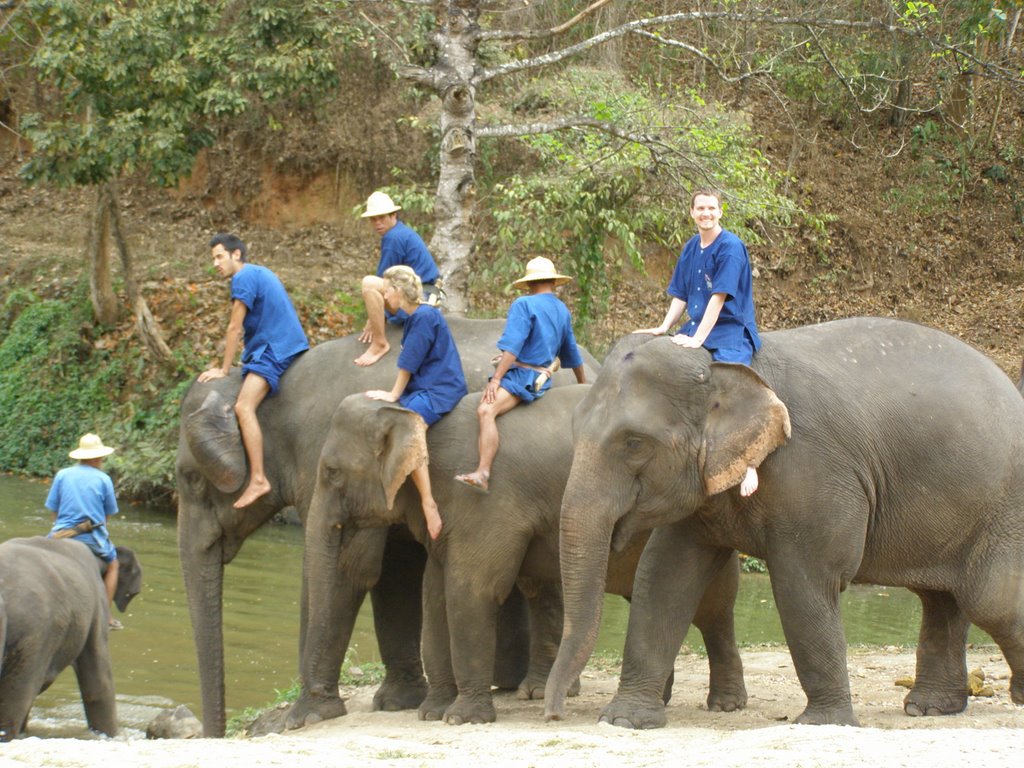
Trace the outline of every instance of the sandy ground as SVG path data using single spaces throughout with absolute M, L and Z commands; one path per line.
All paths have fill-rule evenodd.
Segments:
M 740 713 L 708 713 L 705 707 L 707 661 L 690 655 L 679 657 L 667 728 L 651 731 L 630 731 L 596 723 L 599 711 L 610 700 L 617 683 L 615 673 L 586 672 L 581 696 L 569 701 L 569 717 L 563 722 L 544 723 L 541 702 L 521 702 L 510 693 L 496 696 L 497 724 L 456 727 L 418 721 L 415 712 L 377 713 L 370 711 L 372 689 L 352 690 L 347 717 L 289 733 L 249 739 L 160 741 L 121 737 L 113 740 L 23 738 L 0 746 L 1 768 L 130 765 L 136 768 L 172 768 L 211 765 L 220 768 L 352 766 L 566 766 L 749 766 L 870 768 L 931 765 L 1019 766 L 1024 745 L 1024 709 L 1009 702 L 1009 669 L 996 648 L 970 650 L 969 669 L 981 668 L 994 695 L 973 697 L 964 715 L 939 718 L 910 718 L 903 714 L 901 702 L 906 691 L 894 682 L 914 673 L 914 652 L 894 649 L 850 650 L 849 665 L 855 708 L 863 727 L 800 726 L 787 723 L 801 711 L 805 702 L 786 648 L 743 650 L 749 705 Z

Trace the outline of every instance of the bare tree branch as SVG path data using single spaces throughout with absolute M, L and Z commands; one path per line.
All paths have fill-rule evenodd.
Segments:
M 877 19 L 857 20 L 724 12 L 693 11 L 636 19 L 600 33 L 571 46 L 545 54 L 485 69 L 475 79 L 476 83 L 511 73 L 552 64 L 628 33 L 637 33 L 652 27 L 704 20 L 723 20 L 747 23 L 803 26 L 809 28 L 826 28 L 886 32 L 904 35 L 920 40 L 941 52 L 953 54 L 962 58 L 978 69 L 978 73 L 1005 80 L 1018 85 L 1024 85 L 1021 75 L 1010 68 L 984 60 L 969 50 L 945 41 L 933 39 L 919 29 L 887 23 Z M 537 34 L 525 32 L 518 38 L 542 38 L 551 34 L 544 30 Z M 490 33 L 482 32 L 480 37 L 485 38 Z M 513 33 L 502 33 L 510 38 Z M 654 39 L 658 39 L 658 35 L 650 35 Z

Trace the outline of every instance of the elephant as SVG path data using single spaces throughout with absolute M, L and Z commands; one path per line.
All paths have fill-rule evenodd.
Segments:
M 293 506 L 303 520 L 314 490 L 321 447 L 336 407 L 348 394 L 391 386 L 395 376 L 394 355 L 366 368 L 351 362 L 365 349 L 354 335 L 322 343 L 304 354 L 285 372 L 279 394 L 261 404 L 258 414 L 265 439 L 265 470 L 273 490 L 251 506 L 236 510 L 231 506 L 246 478 L 246 460 L 232 407 L 240 387 L 240 373 L 208 383 L 194 383 L 182 400 L 176 468 L 179 550 L 198 659 L 205 737 L 223 737 L 226 719 L 225 706 L 222 595 L 224 565 L 233 561 L 247 537 L 282 509 Z M 339 673 L 358 610 L 367 591 L 371 591 L 375 626 L 386 676 L 374 699 L 375 708 L 389 710 L 417 707 L 427 692 L 420 661 L 420 587 L 426 554 L 404 526 L 346 531 L 343 544 L 347 568 L 337 572 L 337 593 L 346 597 L 337 607 L 335 644 L 329 664 Z M 504 320 L 473 320 L 452 314 L 447 320 L 460 350 L 465 374 L 470 387 L 481 388 L 493 369 L 491 362 Z M 507 605 L 509 628 L 502 636 L 507 643 L 495 683 L 514 688 L 525 671 L 528 652 L 526 632 L 517 628 L 516 608 L 524 611 L 521 600 Z M 389 325 L 387 331 L 392 349 L 400 347 L 401 328 Z M 307 613 L 303 594 L 299 643 L 301 652 Z M 569 372 L 555 374 L 558 386 L 575 380 Z M 596 359 L 586 354 L 589 375 L 598 369 Z
M 39 537 L 13 538 L 0 544 L 0 720 L 0 741 L 11 741 L 24 731 L 33 702 L 69 664 L 75 669 L 89 728 L 113 737 L 118 731 L 113 674 L 108 649 L 109 609 L 99 561 L 83 543 L 69 539 Z M 118 546 L 119 571 L 114 603 L 122 613 L 141 589 L 142 569 L 132 550 Z
M 857 725 L 851 699 L 839 595 L 851 582 L 905 587 L 920 598 L 923 608 L 915 684 L 904 699 L 904 712 L 913 716 L 958 713 L 967 706 L 966 636 L 971 621 L 990 634 L 1001 648 L 1012 671 L 1011 697 L 1024 705 L 1024 401 L 1007 375 L 977 350 L 941 331 L 896 319 L 851 318 L 766 334 L 751 366 L 711 362 L 707 350 L 682 348 L 667 338 L 633 335 L 621 339 L 605 361 L 599 378 L 577 411 L 573 463 L 561 511 L 561 552 L 566 628 L 546 689 L 546 718 L 563 717 L 566 692 L 591 651 L 600 602 L 599 583 L 610 544 L 619 547 L 639 530 L 654 529 L 638 566 L 619 687 L 600 720 L 624 727 L 654 728 L 667 722 L 660 691 L 704 587 L 736 550 L 765 559 L 785 637 L 808 704 L 795 722 Z M 758 467 L 761 487 L 745 499 L 736 488 L 748 465 Z
M 519 698 L 540 698 L 563 627 L 558 550 L 558 517 L 572 454 L 571 414 L 591 386 L 575 385 L 552 390 L 535 403 L 514 409 L 500 418 L 501 445 L 488 494 L 456 482 L 453 476 L 473 458 L 478 428 L 476 410 L 481 393 L 467 394 L 456 408 L 428 430 L 415 412 L 356 394 L 345 399 L 336 409 L 321 453 L 317 482 L 305 527 L 305 580 L 310 614 L 302 661 L 302 692 L 287 718 L 293 726 L 303 725 L 311 713 L 315 722 L 339 702 L 337 668 L 320 660 L 333 649 L 334 582 L 329 576 L 345 559 L 339 549 L 345 530 L 405 524 L 428 553 L 423 589 L 423 658 L 430 690 L 419 710 L 420 718 L 457 724 L 495 721 L 489 673 L 493 666 L 498 607 L 517 582 L 530 604 L 531 655 L 529 672 L 519 687 Z M 747 701 L 733 630 L 733 610 L 738 582 L 738 561 L 733 569 L 724 569 L 694 619 L 706 636 L 713 673 L 709 703 L 717 709 L 737 709 Z M 600 580 L 606 592 L 630 596 L 635 566 L 647 537 L 644 532 L 608 559 Z M 442 515 L 443 527 L 438 541 L 429 538 L 418 492 L 407 477 L 424 462 L 428 462 L 432 490 Z

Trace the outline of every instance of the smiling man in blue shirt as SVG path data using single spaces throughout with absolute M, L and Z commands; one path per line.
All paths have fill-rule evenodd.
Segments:
M 635 331 L 657 335 L 666 333 L 687 313 L 688 319 L 672 339 L 677 345 L 691 348 L 704 347 L 710 352 L 713 360 L 750 365 L 753 355 L 761 345 L 755 318 L 750 260 L 746 247 L 740 238 L 721 226 L 721 194 L 714 190 L 700 189 L 692 194 L 690 214 L 699 231 L 685 244 L 666 292 L 672 297 L 670 306 L 660 326 Z M 750 495 L 757 487 L 757 474 L 751 467 L 741 486 L 742 495 Z

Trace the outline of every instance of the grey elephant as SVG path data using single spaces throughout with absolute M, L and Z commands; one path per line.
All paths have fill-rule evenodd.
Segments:
M 349 394 L 391 386 L 395 376 L 394 355 L 366 368 L 351 363 L 365 348 L 354 335 L 321 344 L 301 356 L 284 376 L 279 394 L 260 405 L 259 416 L 265 439 L 265 470 L 273 491 L 255 503 L 238 511 L 231 506 L 246 478 L 246 461 L 232 407 L 240 385 L 239 373 L 207 384 L 194 384 L 183 399 L 176 469 L 179 550 L 199 664 L 204 733 L 208 737 L 224 736 L 225 706 L 222 595 L 224 565 L 231 562 L 248 536 L 285 507 L 295 507 L 303 521 L 313 494 L 321 448 L 336 406 Z M 344 568 L 335 569 L 337 602 L 332 619 L 331 652 L 321 661 L 338 675 L 358 612 L 367 591 L 371 592 L 374 624 L 387 677 L 373 699 L 375 708 L 390 710 L 417 707 L 427 692 L 420 660 L 420 587 L 426 554 L 403 525 L 389 528 L 349 529 L 343 535 Z M 469 387 L 481 388 L 493 369 L 491 361 L 504 320 L 472 320 L 452 315 L 447 320 L 458 345 Z M 526 671 L 528 635 L 517 628 L 516 609 L 523 610 L 521 600 L 506 607 L 509 625 L 495 682 L 513 688 Z M 299 636 L 300 651 L 304 644 L 307 605 L 303 594 Z M 392 348 L 399 349 L 402 330 L 391 325 L 387 330 Z M 574 380 L 570 373 L 559 373 L 558 385 Z M 597 362 L 587 356 L 590 376 Z
M 967 705 L 966 634 L 971 621 L 992 635 L 1012 669 L 1012 701 L 1024 705 L 1024 401 L 1008 377 L 978 351 L 940 331 L 896 320 L 856 318 L 767 334 L 752 367 L 712 363 L 707 351 L 683 349 L 666 338 L 629 336 L 616 346 L 577 415 L 573 465 L 562 509 L 562 557 L 567 628 L 545 692 L 548 719 L 564 715 L 565 693 L 592 648 L 600 601 L 599 582 L 609 547 L 655 526 L 638 568 L 618 692 L 600 719 L 624 727 L 652 728 L 666 723 L 660 692 L 701 594 L 736 549 L 765 559 L 785 635 L 808 704 L 796 722 L 854 724 L 839 595 L 852 582 L 906 587 L 921 599 L 923 610 L 915 684 L 903 701 L 908 715 L 960 713 Z M 759 465 L 760 487 L 745 499 L 736 488 L 748 465 Z
M 112 736 L 118 731 L 113 674 L 108 649 L 109 609 L 99 561 L 84 544 L 68 539 L 31 537 L 11 539 L 0 545 L 0 721 L 0 741 L 9 741 L 24 732 L 34 699 L 51 685 L 61 671 L 71 664 L 75 670 L 89 728 Z M 114 603 L 122 613 L 141 588 L 143 571 L 131 549 L 118 546 L 117 552 L 120 565 Z
M 457 724 L 493 722 L 497 718 L 490 694 L 498 607 L 518 582 L 530 605 L 531 655 L 529 672 L 519 688 L 519 698 L 540 698 L 562 630 L 562 608 L 558 554 L 558 514 L 572 456 L 571 416 L 590 385 L 576 385 L 552 390 L 543 399 L 505 414 L 499 421 L 502 445 L 488 494 L 454 481 L 454 476 L 474 454 L 478 428 L 476 412 L 481 393 L 468 394 L 455 409 L 427 431 L 417 414 L 395 405 L 384 405 L 359 394 L 345 398 L 335 413 L 321 455 L 317 483 L 306 524 L 305 575 L 310 614 L 302 662 L 303 689 L 288 718 L 294 727 L 318 718 L 340 703 L 336 667 L 319 663 L 323 654 L 331 652 L 331 618 L 337 597 L 330 575 L 345 558 L 339 547 L 344 531 L 404 523 L 429 551 L 423 589 L 423 655 L 430 691 L 419 709 L 420 718 Z M 705 635 L 712 667 L 711 707 L 732 710 L 747 700 L 733 632 L 733 609 L 738 581 L 738 567 L 723 569 L 694 619 Z M 630 596 L 637 559 L 647 538 L 643 533 L 609 558 L 598 579 L 598 591 Z M 426 460 L 429 464 L 431 486 L 444 521 L 439 540 L 430 542 L 416 489 L 406 477 Z

